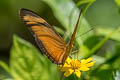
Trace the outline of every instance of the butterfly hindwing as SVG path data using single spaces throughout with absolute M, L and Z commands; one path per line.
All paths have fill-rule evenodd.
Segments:
M 30 29 L 33 34 L 33 37 L 34 35 L 36 41 L 42 52 L 46 54 L 52 62 L 56 63 L 57 64 L 62 64 L 62 60 L 65 53 L 66 47 L 66 45 L 64 41 L 61 36 L 57 33 L 53 27 L 51 26 L 43 19 L 38 15 L 35 13 L 29 10 L 25 9 L 21 9 L 20 12 L 21 19 L 24 21 L 25 25 L 27 25 L 29 29 Z

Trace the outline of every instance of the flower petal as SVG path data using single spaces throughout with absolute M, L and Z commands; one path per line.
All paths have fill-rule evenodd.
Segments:
M 87 60 L 83 59 L 82 58 L 81 63 L 83 63 Z
M 60 66 L 60 70 L 63 72 L 64 71 L 66 71 L 71 68 L 71 65 L 65 63 L 63 66 Z
M 66 64 L 70 64 L 71 60 L 69 57 L 68 57 L 65 62 Z
M 64 73 L 65 78 L 66 77 L 67 77 L 71 75 L 74 71 L 75 70 L 70 69 L 68 70 Z
M 62 73 L 64 71 L 66 71 L 72 67 L 62 67 L 61 69 Z
M 65 71 L 64 76 L 66 77 L 70 76 L 73 72 L 77 75 L 76 76 L 80 78 L 81 74 L 80 70 L 81 71 L 87 71 L 91 69 L 89 68 L 95 64 L 95 61 L 92 61 L 92 57 L 91 57 L 87 59 L 84 59 L 80 61 L 76 59 L 73 59 L 67 58 L 67 60 L 66 60 L 64 65 L 60 66 L 60 69 L 62 72 Z
M 81 67 L 80 70 L 83 71 L 87 71 L 91 69 L 87 67 L 86 67 Z
M 78 78 L 80 78 L 81 74 L 82 73 L 78 70 L 75 70 L 75 73 Z
M 87 59 L 85 60 L 88 62 L 89 62 L 94 58 L 90 57 Z
M 90 67 L 94 65 L 95 63 L 95 61 L 91 62 L 85 65 L 88 67 Z
M 81 64 L 86 64 L 92 60 L 92 57 L 89 58 L 85 60 L 86 59 L 81 60 Z

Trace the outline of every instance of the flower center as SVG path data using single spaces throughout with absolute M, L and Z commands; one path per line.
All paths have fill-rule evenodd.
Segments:
M 72 60 L 70 63 L 73 70 L 81 68 L 80 67 L 80 63 L 81 65 L 80 61 L 76 60 Z

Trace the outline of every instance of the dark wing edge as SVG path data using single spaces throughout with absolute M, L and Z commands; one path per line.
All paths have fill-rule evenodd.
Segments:
M 27 25 L 25 21 L 23 19 L 23 17 L 27 14 L 29 14 L 35 17 L 37 17 L 41 18 L 38 14 L 30 10 L 22 8 L 23 9 L 20 9 L 19 13 L 20 17 L 24 22 L 24 23 L 26 26 L 30 26 L 29 27 L 28 27 L 33 36 L 34 36 L 35 40 L 39 47 L 41 52 L 44 53 L 45 53 L 45 54 L 52 62 L 53 63 L 57 64 L 58 65 L 63 64 L 61 63 L 56 62 L 48 52 L 42 42 L 36 37 L 39 37 L 35 34 L 34 33 L 31 29 L 30 27 L 31 25 Z M 47 23 L 45 23 L 45 26 L 47 26 L 53 29 L 56 34 L 62 39 L 62 37 L 58 34 L 54 28 Z M 37 25 L 36 23 L 35 25 Z M 43 25 L 43 24 L 42 23 L 42 25 Z
M 41 18 L 42 19 L 39 14 L 36 13 L 30 10 L 23 8 L 21 8 L 19 12 L 20 16 L 20 17 L 23 21 L 23 16 L 26 16 L 24 15 L 29 14 L 35 17 Z M 57 35 L 58 35 L 60 39 L 61 39 L 64 44 L 65 44 L 64 39 L 58 34 L 54 28 L 55 27 L 53 27 L 50 25 L 45 21 L 44 23 L 39 23 L 38 21 L 38 24 L 33 24 L 33 25 L 37 25 L 40 24 L 38 25 L 43 25 L 51 28 L 56 34 Z M 24 22 L 25 25 L 30 26 L 32 26 L 30 25 L 29 25 Z
M 38 14 L 28 9 L 22 8 L 19 10 L 20 17 L 23 18 L 24 15 L 25 17 L 25 14 L 30 14 L 35 17 L 40 17 Z

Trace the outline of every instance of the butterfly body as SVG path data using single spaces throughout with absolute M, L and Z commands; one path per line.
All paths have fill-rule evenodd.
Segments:
M 29 29 L 32 33 L 42 53 L 45 53 L 52 62 L 59 65 L 60 64 L 64 64 L 65 61 L 67 57 L 68 57 L 71 50 L 75 35 L 77 28 L 76 26 L 76 30 L 75 30 L 73 35 L 72 36 L 71 40 L 69 42 L 67 46 L 65 42 L 63 39 L 56 31 L 56 30 L 43 19 L 37 14 L 34 12 L 27 9 L 21 9 L 20 12 L 20 16 L 21 18 L 24 22 L 26 26 L 28 26 Z

